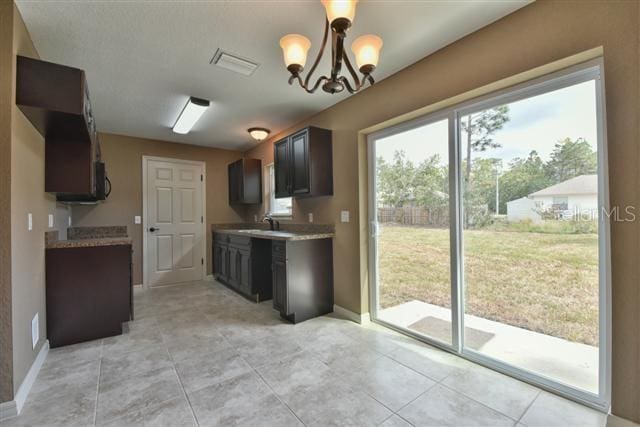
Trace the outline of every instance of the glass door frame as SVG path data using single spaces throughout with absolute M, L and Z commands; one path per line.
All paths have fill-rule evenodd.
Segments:
M 526 82 L 441 109 L 367 135 L 368 166 L 369 298 L 371 320 L 424 342 L 479 364 L 604 412 L 608 412 L 611 398 L 611 287 L 610 217 L 603 212 L 610 213 L 604 93 L 604 70 L 602 58 L 597 58 Z M 601 211 L 598 216 L 599 288 L 599 346 L 598 395 L 557 381 L 549 377 L 520 368 L 481 354 L 464 346 L 464 274 L 463 229 L 462 225 L 463 209 L 461 162 L 460 119 L 470 113 L 532 97 L 592 80 L 595 82 L 595 92 L 597 124 L 598 205 Z M 378 233 L 376 195 L 376 142 L 383 138 L 447 119 L 449 130 L 449 162 L 450 214 L 450 255 L 452 334 L 451 345 L 400 326 L 388 323 L 378 317 L 379 290 L 377 285 L 378 269 L 377 237 Z

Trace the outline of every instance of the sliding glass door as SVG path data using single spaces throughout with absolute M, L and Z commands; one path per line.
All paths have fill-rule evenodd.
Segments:
M 449 179 L 449 136 L 448 120 L 435 118 L 409 129 L 381 138 L 375 143 L 376 190 L 378 235 L 377 242 L 379 255 L 378 276 L 378 319 L 449 345 L 452 343 L 451 286 L 450 276 Z
M 371 312 L 375 320 L 493 368 L 602 408 L 608 404 L 609 352 L 609 217 L 603 111 L 601 69 L 599 63 L 592 62 L 377 132 L 369 136 L 370 194 L 370 252 L 372 297 Z

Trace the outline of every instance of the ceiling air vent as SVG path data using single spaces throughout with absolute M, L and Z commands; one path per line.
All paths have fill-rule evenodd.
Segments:
M 249 60 L 219 49 L 215 53 L 210 63 L 220 67 L 249 77 L 258 67 L 260 65 Z

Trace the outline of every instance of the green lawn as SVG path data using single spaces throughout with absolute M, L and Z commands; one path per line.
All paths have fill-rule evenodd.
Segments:
M 557 234 L 502 231 L 470 230 L 464 232 L 465 294 L 466 313 L 562 338 L 593 345 L 598 345 L 598 262 L 596 234 Z M 380 238 L 379 257 L 380 302 L 383 309 L 412 300 L 418 300 L 450 308 L 449 230 L 383 225 Z

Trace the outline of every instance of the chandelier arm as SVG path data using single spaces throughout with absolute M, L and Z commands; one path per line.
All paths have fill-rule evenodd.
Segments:
M 329 28 L 329 23 L 327 19 L 325 19 L 325 28 L 323 38 L 320 49 L 316 58 L 312 66 L 308 72 L 304 82 L 304 88 L 308 87 L 311 77 L 318 65 L 324 53 L 325 48 L 327 43 Z
M 310 89 L 306 87 L 305 86 L 305 90 L 309 93 L 314 93 L 322 82 L 325 81 L 329 81 L 330 79 L 331 78 L 324 76 L 320 76 L 322 77 L 319 77 L 313 87 Z
M 343 56 L 344 62 L 346 65 L 354 81 L 356 87 L 356 91 L 360 89 L 360 88 L 364 83 L 364 81 L 361 83 L 359 78 L 348 57 L 345 50 L 344 52 L 343 50 Z
M 346 77 L 342 76 L 339 76 L 337 80 L 344 85 L 348 92 L 352 94 L 357 92 L 359 90 L 359 86 L 354 89 L 349 81 Z

